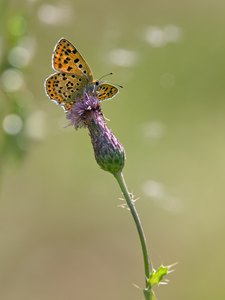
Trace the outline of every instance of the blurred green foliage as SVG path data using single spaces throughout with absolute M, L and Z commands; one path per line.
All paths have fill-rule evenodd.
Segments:
M 16 11 L 10 15 L 10 9 L 11 7 L 10 2 L 6 2 L 2 8 L 1 13 L 2 15 L 0 27 L 5 29 L 1 33 L 1 47 L 0 68 L 1 80 L 0 91 L 1 95 L 0 110 L 0 118 L 1 122 L 0 133 L 0 171 L 2 174 L 4 166 L 8 163 L 8 158 L 11 157 L 21 160 L 27 152 L 29 143 L 29 138 L 26 134 L 24 124 L 28 115 L 28 109 L 24 102 L 28 89 L 23 82 L 25 74 L 24 68 L 18 68 L 16 65 L 16 61 L 20 60 L 18 53 L 21 46 L 20 44 L 27 34 L 27 19 L 24 14 L 16 12 Z
M 95 78 L 112 71 L 114 75 L 111 80 L 125 87 L 115 99 L 102 104 L 105 116 L 110 119 L 109 126 L 124 145 L 127 153 L 125 173 L 129 189 L 140 199 L 137 204 L 146 233 L 153 264 L 158 265 L 177 261 L 176 271 L 170 277 L 170 284 L 155 291 L 159 299 L 185 299 L 199 300 L 224 299 L 225 291 L 223 280 L 224 260 L 225 162 L 224 74 L 225 24 L 224 13 L 225 3 L 221 1 L 180 1 L 174 0 L 165 2 L 137 1 L 71 1 L 62 2 L 33 0 L 7 1 L 1 0 L 0 70 L 0 106 L 1 192 L 0 213 L 1 229 L 0 280 L 1 284 L 0 298 L 9 300 L 20 299 L 103 299 L 107 292 L 107 299 L 142 299 L 141 291 L 132 287 L 131 283 L 142 285 L 141 251 L 136 232 L 129 214 L 116 206 L 121 204 L 120 192 L 112 178 L 100 170 L 95 162 L 89 137 L 85 130 L 76 131 L 68 126 L 63 111 L 46 97 L 43 86 L 44 79 L 52 73 L 51 56 L 54 45 L 63 36 L 76 45 L 91 66 Z M 23 157 L 19 166 L 10 157 Z M 17 124 L 13 128 L 8 125 L 10 120 Z

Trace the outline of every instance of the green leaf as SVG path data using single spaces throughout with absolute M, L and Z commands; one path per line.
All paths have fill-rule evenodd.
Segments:
M 172 266 L 166 266 L 162 265 L 156 270 L 153 269 L 153 270 L 148 281 L 149 281 L 151 287 L 155 285 L 157 285 L 161 283 L 165 283 L 166 282 L 162 282 L 162 281 L 166 275 L 167 275 L 172 272 L 171 267 Z

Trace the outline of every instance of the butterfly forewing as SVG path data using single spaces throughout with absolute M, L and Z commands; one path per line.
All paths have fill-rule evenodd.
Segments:
M 93 81 L 93 76 L 90 68 L 84 59 L 76 48 L 67 40 L 63 38 L 58 41 L 58 42 L 55 47 L 53 55 L 53 68 L 57 71 L 61 72 L 77 74 L 77 75 L 86 77 L 89 81 Z
M 103 83 L 99 85 L 97 89 L 97 98 L 101 101 L 109 99 L 113 97 L 119 92 L 118 88 L 110 84 L 104 83 Z
M 59 104 L 65 105 L 63 104 L 66 103 L 75 103 L 78 98 L 83 95 L 84 88 L 87 84 L 87 79 L 79 76 L 75 76 L 74 74 L 58 73 L 56 73 L 47 78 L 45 83 L 46 89 L 47 94 L 51 100 L 55 101 Z

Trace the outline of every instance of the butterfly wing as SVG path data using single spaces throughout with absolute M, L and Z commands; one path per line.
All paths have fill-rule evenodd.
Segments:
M 110 84 L 104 83 L 102 83 L 98 86 L 97 91 L 97 98 L 101 101 L 105 100 L 110 99 L 115 96 L 119 92 L 118 88 Z
M 89 82 L 93 80 L 93 77 L 92 72 L 90 68 L 84 59 L 76 48 L 67 40 L 63 38 L 62 38 L 56 44 L 52 58 L 52 62 L 53 68 L 55 71 L 75 74 L 79 76 L 83 76 L 87 78 Z
M 68 104 L 72 105 L 78 100 L 80 96 L 82 96 L 84 89 L 87 83 L 87 79 L 81 76 L 75 76 L 74 74 L 60 73 L 55 73 L 46 79 L 45 84 L 45 89 L 47 94 L 50 99 L 51 100 L 56 102 L 60 105 L 64 106 L 67 111 Z

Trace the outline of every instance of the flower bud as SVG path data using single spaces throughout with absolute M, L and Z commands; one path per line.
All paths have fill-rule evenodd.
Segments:
M 115 175 L 121 172 L 124 166 L 125 160 L 125 152 L 123 147 L 111 131 L 107 126 L 105 119 L 101 111 L 100 103 L 97 97 L 85 94 L 83 99 L 75 104 L 73 108 L 67 113 L 67 117 L 70 121 L 73 126 L 77 129 L 83 127 L 87 127 L 89 131 L 95 155 L 95 158 L 97 162 L 102 169 L 111 173 Z

